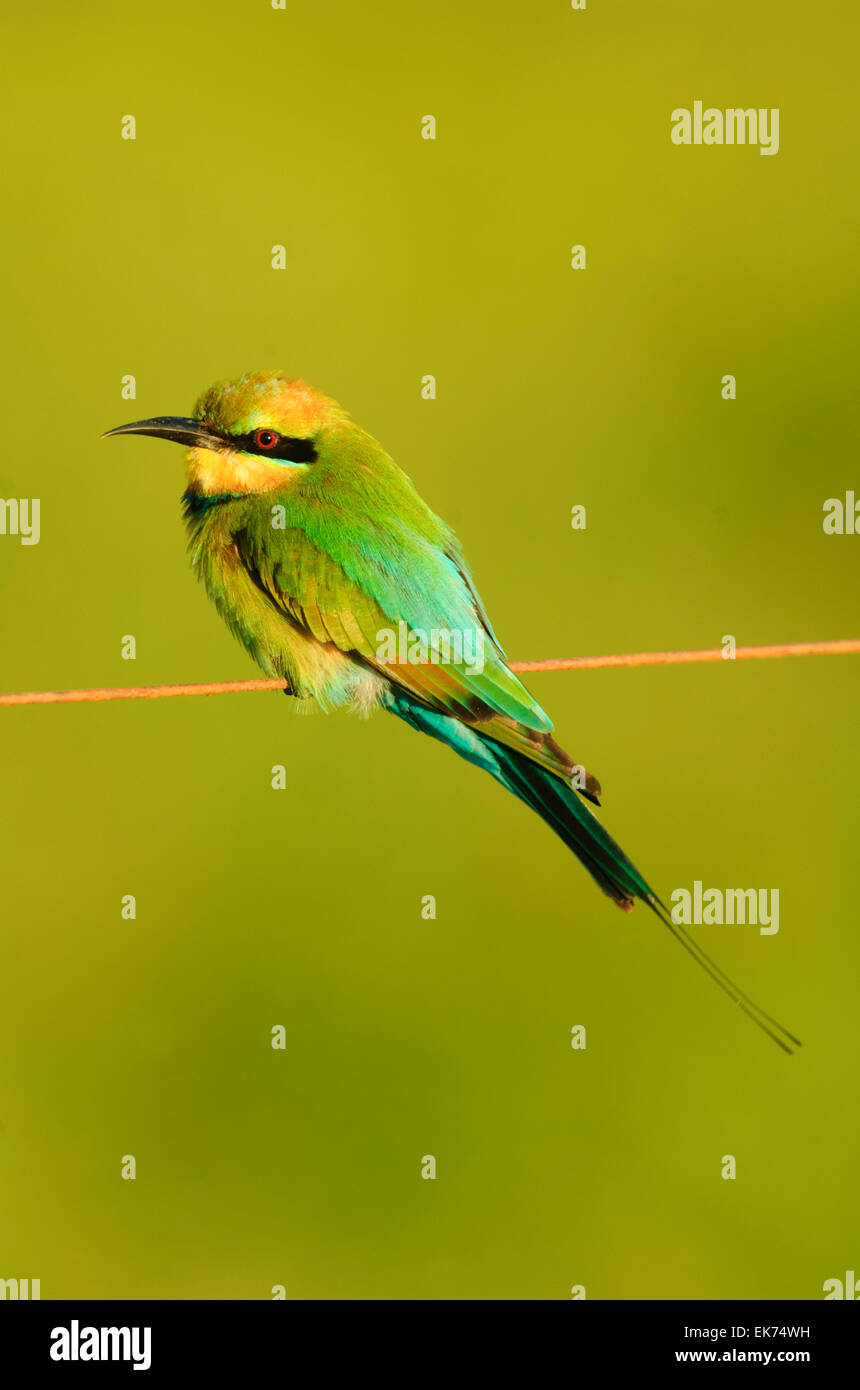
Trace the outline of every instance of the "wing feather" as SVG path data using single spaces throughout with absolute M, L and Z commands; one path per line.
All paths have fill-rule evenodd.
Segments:
M 434 710 L 455 716 L 568 781 L 575 764 L 551 736 L 552 723 L 508 666 L 459 551 L 446 552 L 416 537 L 414 554 L 404 554 L 400 565 L 373 545 L 354 546 L 347 557 L 337 557 L 300 527 L 268 532 L 264 539 L 247 530 L 235 535 L 239 554 L 255 582 L 286 617 L 321 643 L 328 644 L 357 659 Z M 398 629 L 404 622 L 409 635 L 437 630 L 482 632 L 484 641 L 482 669 L 471 669 L 465 661 L 428 662 L 386 661 L 380 655 L 381 633 Z M 587 785 L 593 796 L 600 790 L 593 777 Z

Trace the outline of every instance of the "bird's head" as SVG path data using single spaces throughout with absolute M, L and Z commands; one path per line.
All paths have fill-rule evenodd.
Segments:
M 277 371 L 260 371 L 234 381 L 218 382 L 199 397 L 191 417 L 157 417 L 133 422 L 107 431 L 104 437 L 125 434 L 148 435 L 181 443 L 187 447 L 188 492 L 200 496 L 240 495 L 280 489 L 297 481 L 314 465 L 330 439 L 349 422 L 345 413 L 333 402 L 304 383 Z

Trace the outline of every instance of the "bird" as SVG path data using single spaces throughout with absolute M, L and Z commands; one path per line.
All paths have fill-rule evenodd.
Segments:
M 455 532 L 427 505 L 406 473 L 338 403 L 283 370 L 265 370 L 218 382 L 200 395 L 190 417 L 160 416 L 117 426 L 102 437 L 136 434 L 173 441 L 186 447 L 186 485 L 182 501 L 191 564 L 223 620 L 260 668 L 296 700 L 313 702 L 324 710 L 382 708 L 487 772 L 543 819 L 568 847 L 606 896 L 625 913 L 638 901 L 648 906 L 721 989 L 786 1053 L 800 1042 L 742 992 L 672 915 L 590 808 L 600 805 L 600 783 L 554 739 L 552 721 L 508 665 Z

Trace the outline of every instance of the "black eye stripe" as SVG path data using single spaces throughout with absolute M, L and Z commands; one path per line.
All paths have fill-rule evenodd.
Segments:
M 257 430 L 251 433 L 229 437 L 231 445 L 243 451 L 260 457 L 300 463 L 312 463 L 318 458 L 317 452 L 311 439 L 279 436 L 277 444 L 271 448 L 262 448 L 257 442 L 257 436 L 261 431 Z M 270 433 L 276 434 L 275 430 Z

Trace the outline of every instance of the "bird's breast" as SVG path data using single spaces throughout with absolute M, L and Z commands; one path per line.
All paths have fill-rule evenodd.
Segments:
M 244 562 L 230 523 L 231 503 L 216 504 L 196 517 L 188 516 L 191 562 L 222 619 L 264 672 L 269 676 L 283 678 L 298 697 L 317 701 L 325 710 L 350 705 L 365 713 L 376 704 L 386 682 L 370 669 L 362 666 L 333 643 L 321 643 L 295 619 L 288 616 L 290 595 L 283 595 L 283 606 L 254 579 Z

